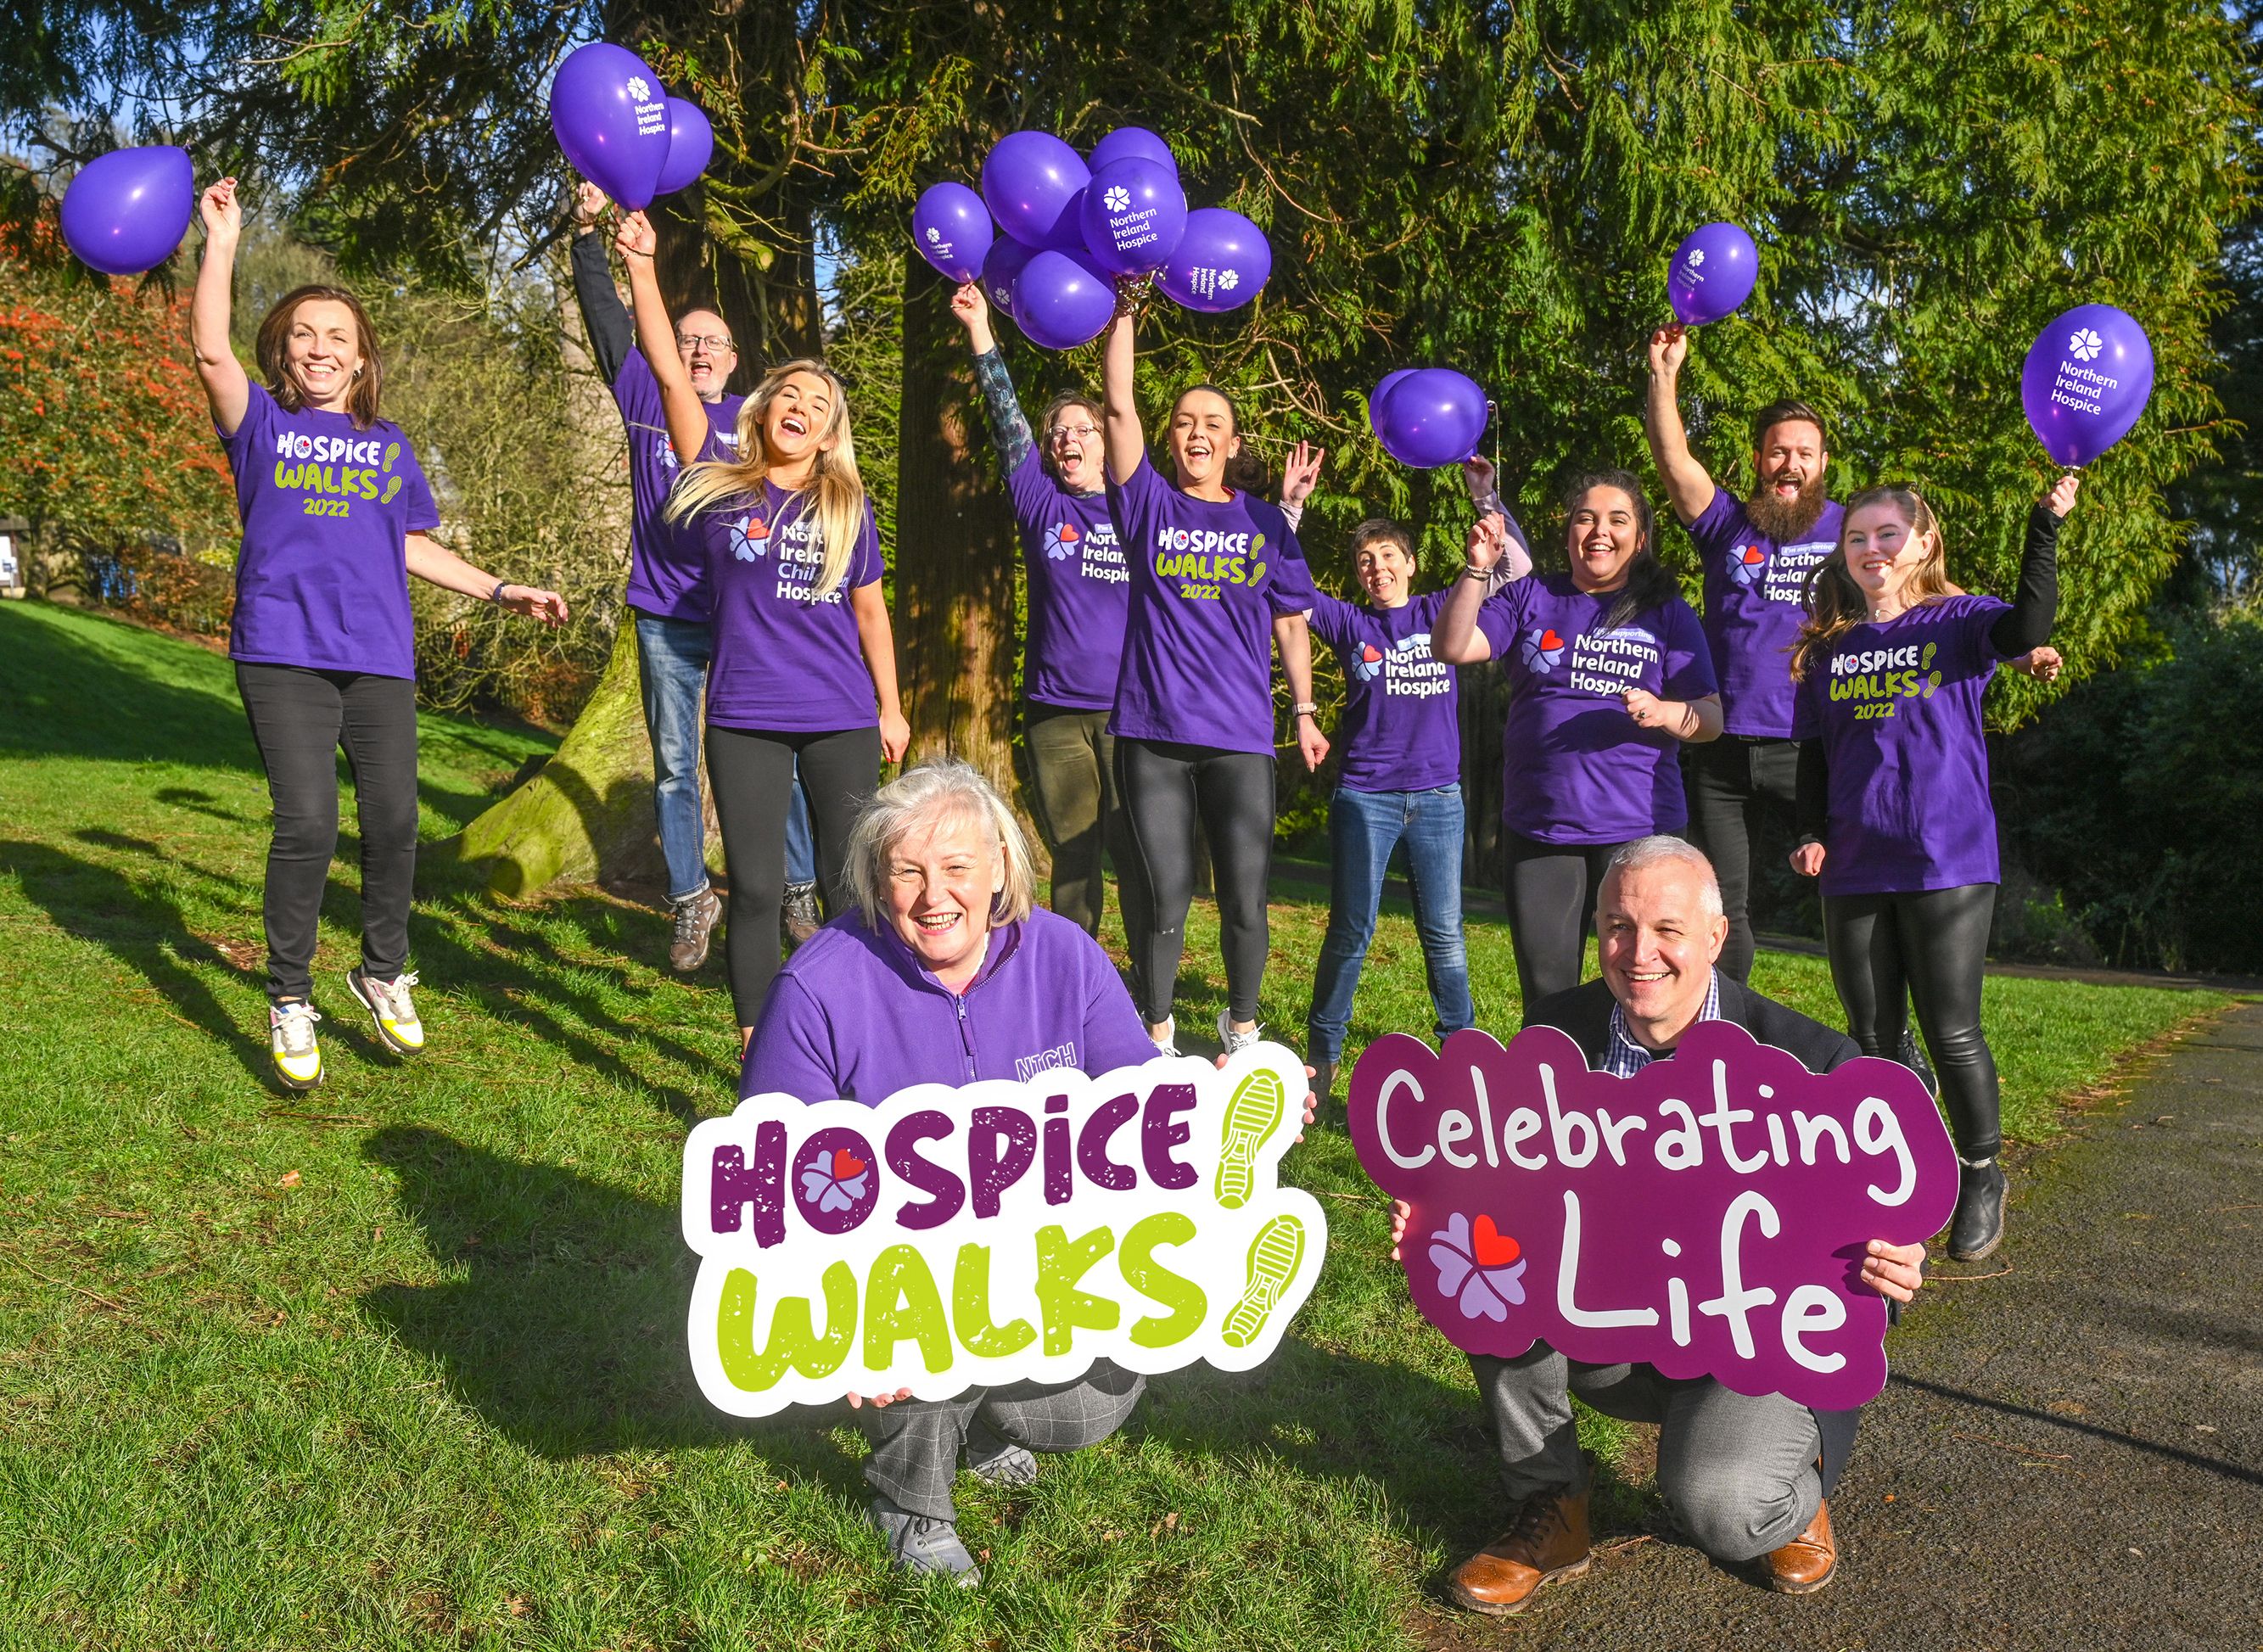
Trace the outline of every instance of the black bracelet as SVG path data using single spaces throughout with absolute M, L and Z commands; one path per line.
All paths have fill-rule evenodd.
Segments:
M 487 599 L 492 603 L 501 604 L 502 594 L 510 583 L 508 581 L 499 581 Z

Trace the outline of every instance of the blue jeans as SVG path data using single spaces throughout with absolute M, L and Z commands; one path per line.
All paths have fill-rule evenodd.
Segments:
M 1457 785 L 1416 792 L 1363 792 L 1339 788 L 1331 803 L 1332 906 L 1317 973 L 1309 1023 L 1309 1059 L 1336 1061 L 1341 1055 L 1360 970 L 1373 936 L 1382 886 L 1393 850 L 1402 840 L 1406 847 L 1416 918 L 1439 1037 L 1473 1026 L 1474 1017 L 1462 922 L 1461 879 L 1464 821 L 1461 788 Z
M 705 684 L 712 651 L 711 631 L 706 624 L 658 617 L 639 612 L 635 616 L 643 709 L 654 756 L 655 816 L 672 902 L 690 898 L 708 887 L 699 763 Z
M 797 761 L 786 825 L 785 845 L 785 882 L 788 885 L 814 884 L 818 877 L 814 839 L 808 802 Z

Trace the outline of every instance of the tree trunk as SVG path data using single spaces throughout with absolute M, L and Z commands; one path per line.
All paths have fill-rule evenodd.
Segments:
M 938 282 L 914 279 L 904 298 L 894 616 L 906 709 L 912 729 L 911 756 L 952 754 L 976 765 L 1009 797 L 1016 790 L 1013 760 L 1016 538 L 1011 516 L 988 452 L 969 439 L 978 412 L 963 336 L 947 315 L 947 290 Z

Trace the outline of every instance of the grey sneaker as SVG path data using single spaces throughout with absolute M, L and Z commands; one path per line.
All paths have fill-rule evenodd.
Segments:
M 784 887 L 782 914 L 788 941 L 796 948 L 814 935 L 824 922 L 814 882 L 788 884 Z
M 1033 1482 L 1039 1474 L 1037 1458 L 1028 1448 L 1002 1440 L 989 1429 L 979 1425 L 968 1431 L 965 1447 L 967 1470 L 985 1484 L 1001 1487 L 1021 1486 Z
M 1230 1057 L 1259 1042 L 1262 1034 L 1262 1025 L 1256 1025 L 1247 1033 L 1236 1033 L 1232 1028 L 1230 1010 L 1220 1012 L 1217 1023 L 1217 1030 L 1225 1055 Z
M 674 924 L 669 953 L 670 969 L 680 973 L 692 973 L 704 966 L 708 956 L 712 931 L 722 913 L 722 902 L 711 885 L 692 896 L 673 902 Z
M 868 1517 L 886 1542 L 892 1560 L 900 1568 L 909 1572 L 941 1574 L 951 1577 L 958 1587 L 978 1587 L 981 1581 L 980 1570 L 951 1521 L 911 1514 L 884 1496 L 875 1496 L 869 1507 Z

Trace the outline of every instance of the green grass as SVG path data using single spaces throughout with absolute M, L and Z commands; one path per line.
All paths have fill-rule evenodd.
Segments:
M 682 1352 L 691 1264 L 676 1227 L 684 1126 L 733 1104 L 734 1031 L 718 971 L 686 984 L 666 974 L 662 920 L 596 893 L 523 905 L 434 890 L 412 930 L 433 1050 L 413 1066 L 393 1062 L 355 1019 L 337 978 L 356 956 L 350 824 L 317 962 L 329 1082 L 309 1098 L 282 1099 L 266 1081 L 258 917 L 265 791 L 224 659 L 68 610 L 0 603 L 0 1644 L 11 1647 L 1379 1647 L 1422 1641 L 1437 1573 L 1489 1535 L 1499 1509 L 1467 1367 L 1413 1312 L 1385 1249 L 1385 1215 L 1338 1131 L 1317 1131 L 1289 1164 L 1334 1218 L 1327 1269 L 1292 1338 L 1266 1370 L 1238 1378 L 1200 1368 L 1160 1380 L 1126 1433 L 1009 1492 L 965 1488 L 961 1523 L 993 1580 L 977 1595 L 898 1580 L 860 1521 L 862 1439 L 840 1412 L 742 1424 L 705 1406 Z M 2212 1000 L 2192 994 L 1998 979 L 1986 1001 L 2013 1130 L 2031 1140 L 2053 1129 L 2053 1100 Z M 442 836 L 484 805 L 542 739 L 431 717 L 423 723 L 424 826 Z M 1387 911 L 1364 981 L 1353 1039 L 1430 1024 L 1411 920 Z M 1267 1020 L 1294 1035 L 1326 909 L 1316 891 L 1277 902 Z M 1515 1024 L 1507 934 L 1478 920 L 1470 937 L 1483 1024 Z M 1827 1020 L 1836 1013 L 1820 960 L 1764 954 L 1757 984 Z M 1204 1026 L 1224 1000 L 1207 913 L 1195 923 L 1182 1024 Z M 1633 1519 L 1641 1488 L 1613 1483 L 1606 1519 Z

